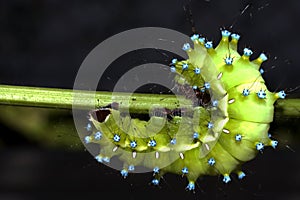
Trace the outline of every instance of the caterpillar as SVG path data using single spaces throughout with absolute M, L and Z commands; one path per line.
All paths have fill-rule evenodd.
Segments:
M 167 173 L 172 173 L 184 176 L 189 180 L 185 190 L 194 191 L 197 178 L 207 175 L 213 176 L 222 175 L 224 183 L 230 183 L 232 174 L 236 174 L 239 179 L 243 179 L 246 175 L 242 168 L 243 164 L 255 158 L 257 154 L 269 146 L 275 148 L 279 143 L 268 133 L 274 114 L 274 104 L 278 98 L 284 99 L 286 95 L 285 91 L 273 92 L 269 91 L 262 76 L 263 70 L 260 65 L 268 59 L 262 52 L 257 59 L 251 60 L 252 50 L 248 48 L 244 49 L 241 56 L 238 51 L 238 42 L 241 36 L 226 30 L 221 30 L 221 39 L 215 48 L 212 41 L 208 41 L 198 34 L 193 34 L 190 38 L 193 43 L 184 43 L 182 49 L 189 55 L 187 60 L 172 59 L 170 63 L 170 71 L 175 74 L 175 88 L 194 102 L 192 107 L 182 107 L 172 110 L 164 108 L 155 108 L 149 120 L 142 120 L 133 117 L 119 109 L 118 102 L 114 102 L 110 105 L 93 110 L 88 113 L 91 124 L 87 125 L 88 134 L 83 140 L 88 144 L 96 144 L 100 146 L 100 153 L 94 157 L 99 163 L 109 163 L 114 156 L 124 163 L 120 170 L 121 175 L 125 178 L 132 172 L 136 172 L 138 165 L 153 171 L 152 185 L 159 185 L 162 176 Z

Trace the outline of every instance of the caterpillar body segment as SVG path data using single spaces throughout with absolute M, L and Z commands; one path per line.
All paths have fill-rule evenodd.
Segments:
M 136 166 L 143 166 L 153 172 L 152 185 L 159 185 L 161 177 L 166 173 L 174 173 L 188 178 L 187 190 L 194 190 L 197 179 L 202 176 L 209 175 L 213 176 L 222 175 L 224 184 L 230 182 L 232 172 L 240 179 L 247 175 L 242 171 L 242 164 L 255 158 L 258 153 L 268 146 L 276 148 L 278 142 L 270 138 L 268 132 L 273 118 L 275 101 L 280 98 L 285 98 L 286 94 L 282 91 L 275 93 L 269 91 L 262 76 L 261 64 L 268 59 L 263 52 L 258 58 L 251 60 L 252 50 L 245 48 L 241 56 L 237 51 L 237 47 L 240 36 L 236 34 L 232 34 L 226 30 L 221 30 L 222 37 L 219 43 L 215 48 L 212 42 L 196 35 L 192 35 L 193 46 L 188 43 L 184 44 L 182 49 L 187 53 L 189 59 L 180 61 L 174 58 L 170 65 L 170 71 L 176 75 L 174 79 L 177 90 L 179 90 L 194 102 L 194 108 L 181 108 L 174 110 L 157 109 L 148 121 L 133 118 L 115 108 L 101 108 L 90 112 L 89 117 L 94 127 L 92 133 L 85 138 L 85 142 L 99 144 L 101 149 L 96 157 L 96 161 L 108 163 L 112 157 L 117 156 L 124 164 L 120 174 L 125 177 L 131 172 L 135 172 Z

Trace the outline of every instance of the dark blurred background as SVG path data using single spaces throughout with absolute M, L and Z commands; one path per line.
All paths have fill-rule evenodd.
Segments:
M 197 32 L 216 42 L 220 39 L 220 28 L 227 28 L 234 32 L 241 34 L 240 51 L 245 47 L 250 47 L 254 52 L 253 58 L 257 56 L 263 51 L 269 56 L 269 60 L 263 64 L 265 71 L 264 77 L 270 90 L 286 89 L 291 90 L 300 85 L 299 74 L 300 70 L 299 41 L 299 33 L 300 1 L 267 1 L 263 0 L 251 1 L 233 0 L 229 1 L 215 0 L 160 0 L 144 1 L 130 0 L 90 1 L 26 0 L 1 0 L 0 5 L 0 84 L 63 88 L 72 88 L 76 74 L 83 60 L 93 48 L 108 37 L 128 29 L 151 26 L 169 28 L 191 35 L 193 25 Z M 94 198 L 127 199 L 247 199 L 300 199 L 300 159 L 299 154 L 300 144 L 298 119 L 286 120 L 282 117 L 272 123 L 270 132 L 281 142 L 277 150 L 268 149 L 244 166 L 248 175 L 244 181 L 233 180 L 228 186 L 223 184 L 220 177 L 205 177 L 199 181 L 195 195 L 185 191 L 186 180 L 176 175 L 167 175 L 159 188 L 150 186 L 151 174 L 132 174 L 125 181 L 118 172 L 96 162 L 90 154 L 86 151 L 78 138 L 73 122 L 71 110 L 59 110 L 0 106 L 0 199 L 18 200 L 23 199 L 90 199 Z M 148 54 L 128 57 L 121 62 L 125 67 L 155 60 L 164 63 L 169 62 L 163 54 Z M 116 80 L 109 79 L 101 90 L 111 90 Z M 289 92 L 289 98 L 299 97 L 300 91 Z

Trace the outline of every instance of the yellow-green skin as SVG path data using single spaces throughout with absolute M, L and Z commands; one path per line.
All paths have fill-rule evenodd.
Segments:
M 210 83 L 209 91 L 212 100 L 217 100 L 218 105 L 204 108 L 199 106 L 193 108 L 193 116 L 175 117 L 171 120 L 154 116 L 148 121 L 143 121 L 126 117 L 121 117 L 118 110 L 110 109 L 111 114 L 107 116 L 104 122 L 99 122 L 91 116 L 91 120 L 95 127 L 103 133 L 101 140 L 97 140 L 91 135 L 88 141 L 100 144 L 101 148 L 99 158 L 111 158 L 117 155 L 124 163 L 124 170 L 128 170 L 128 166 L 143 166 L 151 169 L 158 167 L 160 172 L 153 175 L 158 181 L 164 173 L 173 173 L 186 176 L 189 182 L 188 189 L 193 191 L 195 182 L 200 176 L 209 175 L 223 175 L 226 183 L 231 180 L 229 175 L 233 172 L 242 178 L 241 164 L 254 158 L 261 149 L 257 148 L 257 144 L 274 147 L 272 141 L 268 136 L 269 124 L 273 121 L 274 103 L 279 97 L 277 93 L 269 92 L 259 70 L 261 64 L 264 60 L 260 57 L 252 61 L 248 60 L 250 55 L 245 54 L 241 56 L 237 51 L 237 45 L 238 39 L 225 34 L 216 48 L 206 48 L 204 42 L 197 38 L 193 41 L 194 48 L 185 49 L 190 59 L 174 63 L 177 75 L 175 79 L 178 84 L 187 84 L 203 88 L 204 83 Z M 257 93 L 262 90 L 266 92 L 266 98 L 259 98 Z M 112 139 L 116 133 L 120 136 L 120 141 L 116 142 Z M 155 139 L 156 147 L 149 146 L 149 141 Z M 250 94 L 246 96 L 242 94 L 244 89 L 249 89 Z M 136 141 L 137 145 L 134 149 L 130 145 L 130 141 Z M 188 69 L 182 71 L 182 64 L 188 63 Z M 233 58 L 232 63 L 226 63 L 225 58 Z M 199 133 L 199 138 L 192 138 L 195 132 Z M 215 160 L 214 164 L 207 162 L 211 157 Z M 170 141 L 176 137 L 176 144 L 171 144 Z M 196 67 L 200 69 L 200 74 L 195 74 Z M 213 122 L 213 127 L 209 129 L 208 123 Z M 189 173 L 183 173 L 183 168 L 187 168 Z M 236 139 L 237 134 L 241 136 L 241 140 Z

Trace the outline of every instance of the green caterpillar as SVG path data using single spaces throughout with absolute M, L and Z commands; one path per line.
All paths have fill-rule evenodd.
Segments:
M 274 103 L 278 98 L 285 98 L 286 94 L 282 91 L 275 93 L 268 91 L 262 76 L 263 70 L 259 68 L 263 62 L 267 60 L 266 55 L 262 53 L 257 59 L 250 61 L 251 49 L 245 48 L 241 56 L 237 51 L 237 47 L 240 36 L 236 34 L 232 34 L 226 30 L 222 30 L 222 39 L 214 49 L 213 44 L 196 34 L 190 37 L 193 42 L 193 48 L 188 42 L 182 46 L 188 55 L 188 59 L 180 61 L 173 59 L 170 66 L 170 70 L 175 73 L 176 88 L 190 98 L 194 97 L 194 106 L 190 108 L 180 108 L 173 110 L 161 108 L 154 109 L 153 116 L 147 121 L 140 120 L 122 112 L 117 108 L 117 104 L 91 111 L 88 116 L 95 129 L 90 125 L 86 128 L 92 133 L 85 137 L 85 142 L 99 144 L 101 149 L 99 153 L 95 158 L 99 162 L 109 163 L 114 156 L 118 156 L 124 163 L 121 173 L 125 178 L 131 172 L 135 171 L 137 166 L 143 166 L 153 171 L 153 184 L 158 185 L 162 176 L 166 173 L 173 173 L 186 176 L 188 180 L 187 190 L 195 190 L 195 183 L 198 178 L 205 175 L 223 175 L 223 182 L 228 183 L 231 179 L 231 173 L 236 173 L 240 180 L 246 175 L 242 170 L 242 164 L 252 159 L 267 146 L 277 147 L 278 142 L 271 139 L 268 130 L 273 119 Z

